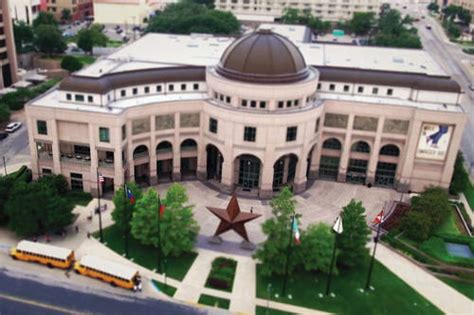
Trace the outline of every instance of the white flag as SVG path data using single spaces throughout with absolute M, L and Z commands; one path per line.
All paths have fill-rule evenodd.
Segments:
M 341 234 L 343 232 L 343 228 L 342 219 L 340 216 L 338 216 L 333 226 L 333 229 L 336 233 Z

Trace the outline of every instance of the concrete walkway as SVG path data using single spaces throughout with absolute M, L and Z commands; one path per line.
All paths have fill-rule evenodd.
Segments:
M 384 245 L 379 243 L 377 251 L 376 258 L 384 265 L 410 286 L 427 299 L 442 311 L 447 314 L 471 315 L 474 314 L 474 302 L 454 289 L 430 274 L 404 257 L 393 251 Z
M 281 303 L 273 301 L 268 302 L 267 300 L 262 299 L 258 298 L 257 300 L 256 298 L 256 305 L 263 307 L 269 307 L 269 308 L 296 314 L 320 315 L 326 315 L 331 313 L 329 313 L 312 309 L 305 308 L 293 305 Z

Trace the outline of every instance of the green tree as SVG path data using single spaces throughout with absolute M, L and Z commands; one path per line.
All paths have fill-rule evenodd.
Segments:
M 122 185 L 115 193 L 113 199 L 114 209 L 111 215 L 116 227 L 124 234 L 130 231 L 131 223 L 131 219 L 135 210 L 136 212 L 136 206 L 131 205 L 130 201 L 126 195 Z M 131 191 L 137 203 L 142 197 L 142 192 L 139 186 L 134 183 L 128 183 L 127 186 Z
M 412 198 L 411 203 L 411 211 L 418 211 L 426 213 L 430 219 L 431 223 L 431 232 L 440 225 L 446 220 L 449 215 L 450 211 L 452 211 L 452 207 L 449 201 L 449 197 L 446 191 L 445 191 L 440 187 L 430 187 L 417 197 Z
M 338 263 L 341 266 L 349 268 L 357 266 L 364 262 L 368 255 L 369 251 L 366 245 L 369 239 L 370 231 L 367 224 L 365 216 L 365 209 L 360 201 L 351 200 L 350 203 L 343 208 L 342 218 L 343 222 L 343 232 L 338 237 L 337 246 L 340 251 Z
M 439 5 L 435 2 L 431 2 L 427 7 L 428 10 L 435 12 L 439 12 Z
M 425 213 L 421 212 L 413 211 L 409 211 L 401 220 L 400 225 L 404 232 L 404 235 L 411 239 L 418 241 L 422 241 L 426 240 L 430 237 L 431 231 L 431 222 L 429 217 Z
M 165 256 L 178 256 L 185 252 L 190 252 L 194 247 L 199 230 L 199 226 L 193 216 L 192 210 L 192 206 L 186 204 L 188 200 L 185 188 L 181 185 L 177 184 L 173 184 L 169 189 L 166 196 L 162 201 L 166 208 L 165 212 L 160 219 L 160 231 L 162 251 Z M 147 245 L 151 245 L 158 248 L 159 243 L 158 232 L 158 195 L 154 189 L 149 189 L 142 198 L 138 200 L 131 224 L 131 231 L 133 236 L 143 244 Z
M 50 55 L 54 54 L 63 53 L 67 47 L 65 43 L 62 35 L 58 29 L 55 25 L 39 25 L 35 30 L 35 44 L 39 51 L 46 54 Z
M 332 256 L 334 240 L 335 235 L 331 232 L 331 227 L 323 223 L 310 225 L 308 228 L 302 235 L 301 240 L 301 248 L 300 253 L 304 268 L 308 271 L 319 271 L 323 273 L 329 273 Z
M 11 116 L 10 110 L 6 104 L 0 103 L 0 123 L 4 123 L 9 121 L 10 119 L 10 114 Z
M 451 194 L 457 194 L 464 191 L 470 184 L 469 176 L 467 172 L 464 167 L 464 159 L 461 151 L 459 151 L 456 160 L 449 190 Z
M 15 110 L 19 110 L 23 108 L 25 103 L 33 97 L 34 97 L 34 94 L 30 89 L 20 88 L 17 91 L 9 93 L 6 94 L 1 97 L 1 103 L 7 105 L 9 109 L 15 111 Z
M 29 236 L 52 232 L 60 230 L 71 223 L 73 218 L 72 211 L 74 207 L 63 198 L 57 195 L 53 189 L 47 185 L 41 183 L 35 182 L 29 184 L 18 181 L 15 185 L 8 200 L 5 205 L 5 211 L 9 219 L 8 227 L 19 236 L 27 237 Z
M 204 5 L 210 9 L 214 9 L 215 7 L 215 1 L 213 0 L 193 0 L 190 2 L 194 2 L 195 3 Z
M 12 189 L 14 184 L 14 181 L 12 177 L 8 176 L 0 176 L 0 225 L 1 225 L 5 224 L 8 220 L 8 218 L 7 214 L 5 210 L 5 205 L 9 198 Z
M 273 217 L 266 220 L 262 225 L 262 229 L 267 238 L 262 247 L 259 247 L 254 257 L 262 263 L 262 273 L 267 276 L 274 274 L 280 275 L 284 274 L 286 261 L 287 251 L 291 230 L 290 226 L 291 222 L 291 217 L 295 211 L 296 202 L 294 198 L 293 194 L 289 188 L 285 187 L 279 194 L 272 199 L 271 204 Z M 294 246 L 292 257 L 288 266 L 290 274 L 300 262 L 300 246 Z
M 63 9 L 61 12 L 61 20 L 65 22 L 69 22 L 72 18 L 71 11 L 68 9 Z
M 348 24 L 350 29 L 357 35 L 367 35 L 372 28 L 375 24 L 375 16 L 373 12 L 355 12 L 352 19 L 350 20 Z
M 42 25 L 49 25 L 57 27 L 59 25 L 58 24 L 52 13 L 46 12 L 39 12 L 38 16 L 34 20 L 32 24 L 35 29 Z
M 77 44 L 79 48 L 88 53 L 92 54 L 93 47 L 98 46 L 104 47 L 107 43 L 108 39 L 106 35 L 102 31 L 99 26 L 94 26 L 87 29 L 83 29 L 78 33 L 78 37 Z
M 43 176 L 39 179 L 36 181 L 38 182 L 49 187 L 54 190 L 55 193 L 61 196 L 64 196 L 68 191 L 68 183 L 66 179 L 63 175 L 58 175 L 52 174 L 47 176 Z
M 71 56 L 65 56 L 61 62 L 61 68 L 66 70 L 70 72 L 75 72 L 80 70 L 83 66 L 81 62 L 77 57 Z
M 18 53 L 21 53 L 25 51 L 25 46 L 33 43 L 34 35 L 32 28 L 24 22 L 20 21 L 21 22 L 15 23 L 13 25 L 14 32 L 15 46 Z
M 300 22 L 300 15 L 299 17 L 300 11 L 297 9 L 289 7 L 285 7 L 283 11 L 283 14 L 281 18 L 281 21 L 286 24 L 299 24 Z

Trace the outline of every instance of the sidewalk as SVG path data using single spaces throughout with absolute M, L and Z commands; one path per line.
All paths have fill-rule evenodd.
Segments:
M 474 302 L 457 291 L 408 260 L 397 253 L 391 250 L 383 244 L 379 244 L 376 257 L 379 261 L 410 286 L 436 306 L 444 313 L 449 314 L 469 315 L 474 313 Z

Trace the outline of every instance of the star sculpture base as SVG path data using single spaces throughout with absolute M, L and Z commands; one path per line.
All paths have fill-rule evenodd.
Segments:
M 223 241 L 221 237 L 217 236 L 213 236 L 208 238 L 208 243 L 215 245 L 218 245 L 222 244 Z
M 214 235 L 214 236 L 218 236 L 221 234 L 230 230 L 233 230 L 241 236 L 245 241 L 250 242 L 244 224 L 257 218 L 261 216 L 260 214 L 255 214 L 252 212 L 241 212 L 235 193 L 234 192 L 226 209 L 210 207 L 206 208 L 221 220 L 221 221 Z
M 245 241 L 245 240 L 241 242 L 240 247 L 242 249 L 250 251 L 254 251 L 256 248 L 255 244 L 251 242 L 247 241 Z

